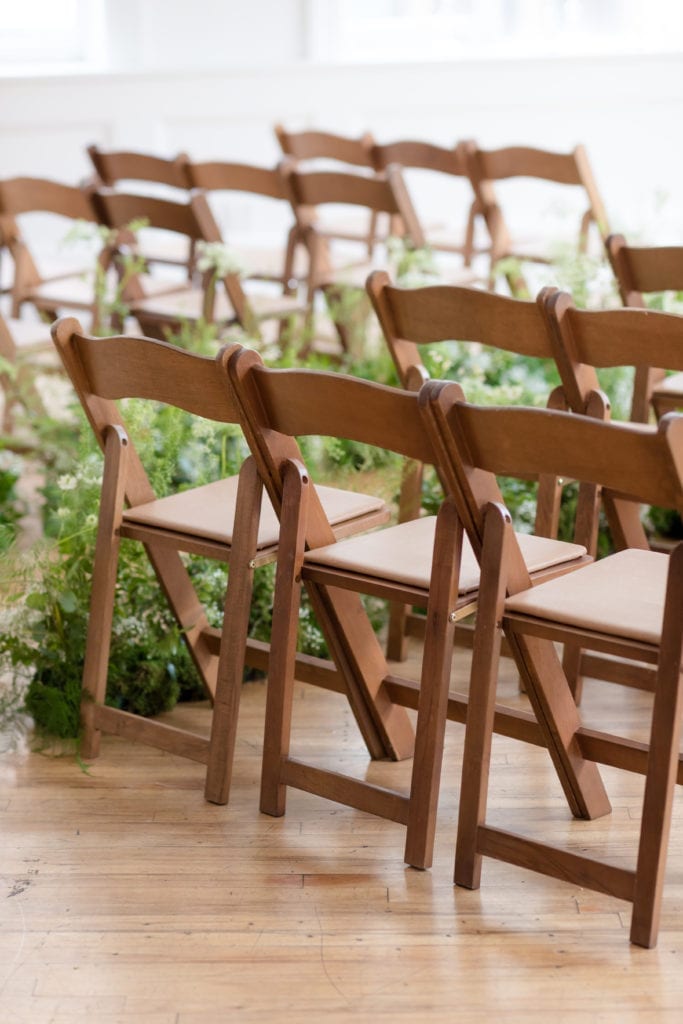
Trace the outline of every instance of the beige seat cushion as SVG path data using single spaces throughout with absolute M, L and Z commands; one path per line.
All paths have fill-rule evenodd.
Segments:
M 171 530 L 228 544 L 232 544 L 238 478 L 234 476 L 150 502 L 125 511 L 123 520 Z M 385 502 L 373 496 L 319 485 L 316 489 L 329 520 L 333 526 L 383 508 Z M 279 522 L 268 497 L 264 493 L 257 543 L 260 549 L 276 544 L 279 537 Z
M 91 273 L 77 276 L 60 278 L 53 281 L 47 281 L 30 290 L 28 298 L 43 305 L 48 305 L 56 307 L 91 308 L 94 302 L 94 294 Z
M 192 321 L 198 320 L 202 316 L 203 290 L 196 288 L 187 288 L 168 295 L 149 297 L 131 303 L 131 311 L 145 313 L 149 315 Z M 250 294 L 247 299 L 253 313 L 258 320 L 270 317 L 285 316 L 289 313 L 294 313 L 302 309 L 301 303 L 293 296 L 270 296 Z M 217 288 L 214 309 L 214 319 L 218 322 L 230 322 L 235 320 L 235 312 L 223 288 Z
M 133 313 L 141 312 L 162 317 L 192 321 L 198 320 L 202 316 L 203 292 L 201 288 L 185 288 L 166 295 L 160 296 L 151 296 L 132 302 L 130 306 Z M 232 306 L 227 299 L 223 289 L 218 289 L 214 309 L 215 319 L 219 321 L 231 321 L 235 320 L 235 314 Z
M 660 642 L 668 565 L 668 555 L 643 550 L 629 549 L 590 564 L 574 573 L 543 583 L 507 600 L 506 610 L 554 621 L 655 644 Z
M 38 321 L 22 320 L 8 317 L 3 321 L 18 353 L 26 351 L 42 351 L 47 350 L 56 353 L 52 340 L 49 325 Z M 2 329 L 0 326 L 0 334 Z
M 431 516 L 411 521 L 314 550 L 307 555 L 305 563 L 337 568 L 417 587 L 425 590 L 429 587 L 436 518 Z M 582 546 L 524 534 L 517 534 L 518 540 L 529 571 L 533 572 L 579 558 L 587 552 Z M 465 538 L 461 566 L 459 592 L 463 594 L 479 589 L 479 567 L 468 540 Z

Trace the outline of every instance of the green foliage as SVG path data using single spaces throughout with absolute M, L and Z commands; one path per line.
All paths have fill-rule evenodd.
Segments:
M 15 492 L 21 464 L 10 460 L 0 462 L 0 583 L 5 597 L 0 634 L 0 675 L 10 682 L 0 694 L 0 715 L 17 712 L 20 696 L 42 731 L 64 738 L 78 735 L 81 683 L 103 458 L 83 417 L 71 416 L 57 422 L 44 417 L 34 424 L 44 462 L 44 541 L 26 554 L 15 543 L 17 523 L 24 509 Z M 180 698 L 201 696 L 201 686 L 179 630 L 164 601 L 142 545 L 124 540 L 121 545 L 110 662 L 108 699 L 116 706 L 150 716 L 170 707 Z M 153 468 L 152 484 L 159 495 L 236 473 L 248 451 L 240 430 L 235 425 L 217 425 L 153 403 L 122 402 L 124 419 L 145 465 Z M 426 348 L 424 358 L 431 376 L 459 381 L 469 400 L 486 404 L 544 404 L 551 389 L 560 382 L 553 364 L 455 340 Z M 398 457 L 343 438 L 301 438 L 303 456 L 319 480 L 395 496 L 403 467 Z M 398 384 L 393 363 L 369 316 L 366 296 L 358 289 L 347 288 L 330 299 L 331 313 L 351 340 L 347 354 L 335 360 L 313 352 L 306 360 L 308 366 L 347 373 L 388 384 Z M 220 343 L 232 339 L 259 347 L 267 364 L 282 367 L 301 365 L 301 352 L 310 342 L 310 328 L 294 320 L 270 348 L 236 328 L 221 337 L 215 324 L 182 325 L 168 340 L 212 356 Z M 567 258 L 556 266 L 554 284 L 571 288 L 580 306 L 612 302 L 601 279 L 602 269 L 584 258 Z M 222 563 L 187 555 L 187 567 L 212 625 L 221 625 L 227 573 Z M 255 570 L 250 632 L 256 639 L 270 639 L 275 566 Z M 433 275 L 431 255 L 392 241 L 393 275 L 406 284 L 426 283 Z M 535 486 L 525 481 L 501 480 L 502 493 L 519 530 L 531 531 L 535 514 Z M 121 298 L 128 276 L 141 269 L 132 250 L 120 258 L 118 284 L 113 294 L 102 287 L 102 322 L 106 330 L 127 311 Z M 299 649 L 319 657 L 327 654 L 324 638 L 304 593 L 299 620 Z M 611 397 L 615 417 L 627 416 L 632 385 L 628 371 L 603 372 L 601 382 Z M 683 537 L 680 516 L 652 509 L 649 522 L 656 532 Z M 571 538 L 577 494 L 576 485 L 568 486 L 562 500 L 560 535 Z M 435 474 L 427 469 L 423 481 L 423 505 L 428 512 L 437 512 L 442 493 Z M 207 270 L 234 271 L 229 252 L 206 252 Z M 363 599 L 376 629 L 381 628 L 386 615 L 384 602 Z M 605 530 L 601 532 L 601 551 L 609 543 Z M 512 279 L 520 267 L 503 268 Z

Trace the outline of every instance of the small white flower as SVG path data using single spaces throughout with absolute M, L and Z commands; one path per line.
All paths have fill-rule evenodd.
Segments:
M 86 527 L 91 528 L 95 527 L 97 524 L 97 516 L 92 513 L 86 516 L 85 523 Z
M 71 474 L 63 474 L 58 479 L 58 486 L 60 490 L 64 492 L 74 490 L 77 486 L 77 479 L 75 475 Z
M 211 270 L 215 271 L 217 276 L 223 277 L 229 274 L 243 275 L 245 268 L 238 255 L 229 246 L 221 242 L 200 242 L 195 246 L 198 254 L 197 267 L 201 273 Z

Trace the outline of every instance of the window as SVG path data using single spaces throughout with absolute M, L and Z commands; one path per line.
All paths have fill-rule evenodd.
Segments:
M 0 59 L 8 71 L 21 66 L 62 64 L 91 65 L 96 62 L 103 44 L 103 6 L 100 0 L 20 0 L 16 3 L 4 5 L 0 35 Z
M 640 0 L 326 0 L 310 0 L 309 12 L 312 59 L 346 62 L 457 60 L 469 58 L 509 58 L 626 53 L 679 52 L 683 50 L 683 4 L 678 0 L 651 0 L 646 5 Z

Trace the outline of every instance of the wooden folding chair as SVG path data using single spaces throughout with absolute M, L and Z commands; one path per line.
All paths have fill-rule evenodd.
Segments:
M 529 179 L 583 191 L 587 205 L 579 225 L 577 249 L 582 253 L 587 251 L 591 224 L 595 225 L 602 241 L 607 237 L 609 230 L 606 210 L 593 175 L 585 148 L 580 145 L 568 153 L 560 153 L 529 147 L 510 147 L 486 151 L 471 142 L 467 149 L 472 184 L 477 200 L 477 208 L 484 220 L 491 238 L 491 280 L 496 276 L 496 262 L 508 258 L 519 262 L 552 263 L 552 239 L 523 241 L 514 238 L 496 192 L 495 183 L 512 179 Z M 526 288 L 521 274 L 511 271 L 506 274 L 513 292 Z
M 378 214 L 382 212 L 402 224 L 406 241 L 415 248 L 423 248 L 425 244 L 424 234 L 402 178 L 400 168 L 392 166 L 384 173 L 372 178 L 342 172 L 320 171 L 304 172 L 285 162 L 282 169 L 296 218 L 299 234 L 308 251 L 310 260 L 307 290 L 309 304 L 312 308 L 316 293 L 321 292 L 332 307 L 349 291 L 359 292 L 363 289 L 368 272 L 379 265 L 379 260 L 349 263 L 336 265 L 329 237 L 319 231 L 313 213 L 321 207 L 340 204 L 350 208 L 362 208 Z M 348 351 L 350 347 L 349 331 L 339 318 L 334 321 L 343 350 Z
M 646 307 L 645 295 L 670 291 L 678 293 L 683 292 L 683 246 L 659 246 L 655 247 L 629 246 L 622 235 L 612 234 L 606 240 L 605 245 L 624 305 L 630 307 Z M 679 373 L 667 376 L 665 371 L 674 367 L 659 368 L 654 366 L 651 360 L 647 363 L 639 362 L 636 366 L 631 414 L 631 419 L 636 422 L 648 422 L 651 406 L 658 418 L 668 411 L 672 411 L 683 408 L 683 374 Z
M 101 732 L 120 734 L 207 764 L 206 798 L 217 803 L 227 802 L 244 663 L 265 670 L 268 664 L 268 645 L 247 639 L 253 569 L 276 558 L 279 525 L 271 507 L 260 507 L 260 492 L 253 460 L 245 461 L 239 479 L 231 477 L 164 497 L 157 497 L 116 405 L 118 399 L 135 398 L 164 403 L 221 423 L 236 423 L 238 416 L 221 359 L 205 358 L 160 341 L 126 336 L 100 339 L 84 336 L 76 319 L 62 319 L 53 328 L 54 341 L 105 458 L 92 585 L 92 594 L 83 679 L 83 754 L 87 758 L 97 757 Z M 167 600 L 207 692 L 214 702 L 211 740 L 105 705 L 118 553 L 122 537 L 143 543 Z M 200 554 L 230 564 L 223 632 L 210 626 L 180 553 Z M 386 520 L 387 512 L 381 499 L 329 488 L 322 497 L 341 536 Z M 370 736 L 374 757 L 388 752 L 376 739 L 377 729 Z M 304 672 L 316 663 L 302 656 L 298 669 Z M 387 723 L 386 734 L 391 737 L 392 723 Z
M 14 276 L 11 292 L 11 318 L 19 319 L 24 304 L 32 305 L 44 319 L 52 319 L 63 310 L 81 310 L 91 314 L 95 330 L 99 313 L 94 284 L 96 263 L 105 274 L 111 253 L 96 240 L 91 265 L 81 266 L 82 256 L 70 257 L 63 244 L 69 231 L 78 222 L 98 224 L 89 190 L 44 179 L 21 177 L 0 181 L 0 234 L 13 262 Z M 57 257 L 49 262 L 35 243 L 38 233 L 46 238 L 45 248 L 53 248 Z M 30 219 L 34 221 L 40 217 L 40 229 L 33 228 L 31 242 L 21 221 Z M 47 262 L 57 265 L 47 268 Z
M 279 168 L 266 168 L 250 164 L 219 161 L 209 161 L 200 163 L 190 162 L 189 169 L 192 186 L 210 194 L 221 193 L 229 200 L 235 195 L 242 207 L 243 196 L 256 196 L 282 204 L 286 204 L 289 211 L 288 196 Z M 239 246 L 235 247 L 245 263 L 245 276 L 250 279 L 271 281 L 281 285 L 287 294 L 295 293 L 297 284 L 294 262 L 297 245 L 296 226 L 292 223 L 288 229 L 285 248 L 277 250 Z M 227 229 L 221 233 L 234 244 L 229 222 Z M 233 212 L 239 213 L 236 205 Z
M 142 329 L 149 336 L 160 338 L 186 324 L 195 324 L 201 319 L 225 327 L 235 322 L 256 338 L 260 337 L 261 325 L 266 320 L 282 321 L 305 312 L 305 308 L 294 296 L 248 296 L 244 290 L 237 270 L 229 271 L 218 279 L 213 269 L 205 272 L 203 286 L 162 284 L 152 295 L 145 275 L 135 273 L 126 280 L 123 296 Z M 223 243 L 220 233 L 205 196 L 200 192 L 192 191 L 186 203 L 101 189 L 92 195 L 102 224 L 123 231 L 130 223 L 145 218 L 148 227 L 163 233 L 184 237 L 192 242 Z
M 92 184 L 96 187 L 105 187 L 128 191 L 133 187 L 136 192 L 148 187 L 153 196 L 181 200 L 193 186 L 189 171 L 189 157 L 183 152 L 169 158 L 136 151 L 104 150 L 96 145 L 89 145 L 87 151 L 95 172 Z M 195 260 L 192 242 L 179 236 L 165 238 L 162 243 L 158 236 L 148 240 L 143 229 L 140 236 L 140 251 L 148 263 L 185 267 L 192 278 Z
M 430 866 L 446 717 L 463 722 L 468 699 L 462 694 L 448 692 L 455 623 L 476 608 L 478 573 L 472 552 L 463 540 L 451 493 L 437 515 L 401 524 L 353 540 L 335 541 L 293 436 L 316 434 L 346 438 L 385 448 L 422 461 L 434 461 L 434 452 L 423 423 L 416 394 L 335 373 L 266 369 L 254 351 L 243 349 L 231 355 L 228 367 L 244 428 L 262 479 L 281 520 L 281 542 L 274 605 L 260 809 L 272 815 L 284 814 L 286 787 L 293 786 L 401 823 L 407 826 L 405 857 L 409 864 L 422 868 Z M 294 661 L 300 590 L 306 587 L 347 693 L 358 684 L 360 658 L 371 671 L 365 683 L 376 696 L 378 706 L 391 699 L 394 717 L 403 703 L 419 710 L 410 796 L 301 761 L 290 755 L 292 691 L 296 671 Z M 362 593 L 427 607 L 427 625 L 421 684 L 389 674 L 377 639 L 359 601 Z M 542 576 L 572 570 L 586 558 L 584 547 L 542 538 L 520 539 L 528 568 Z M 565 773 L 574 811 L 579 814 L 601 813 L 602 805 L 590 792 L 594 772 L 585 765 L 587 783 L 575 779 L 573 765 Z M 499 730 L 525 739 L 530 716 L 502 708 L 497 724 Z M 559 744 L 549 727 L 546 740 L 554 750 Z M 537 733 L 532 742 L 546 742 Z
M 374 141 L 372 134 L 367 132 L 358 137 L 343 136 L 335 133 L 311 129 L 292 132 L 286 129 L 280 124 L 276 124 L 273 129 L 284 156 L 298 165 L 300 170 L 343 170 L 356 169 L 372 177 L 376 168 L 372 152 Z M 329 211 L 322 211 L 320 219 L 316 226 L 319 233 L 325 238 L 364 243 L 367 258 L 371 258 L 378 238 L 378 213 L 370 209 L 361 226 L 348 225 L 348 215 L 343 222 L 335 222 L 334 217 L 329 217 Z
M 683 546 L 679 545 L 670 556 L 642 550 L 624 550 L 555 580 L 533 585 L 524 569 L 507 510 L 493 498 L 494 474 L 559 473 L 600 485 L 626 498 L 683 509 L 683 419 L 669 414 L 655 428 L 603 422 L 552 410 L 468 406 L 458 385 L 429 381 L 419 396 L 440 445 L 442 471 L 459 480 L 460 511 L 482 568 L 464 753 L 455 873 L 455 882 L 474 889 L 479 885 L 482 856 L 489 856 L 634 902 L 630 940 L 646 947 L 656 942 L 674 784 L 683 780 L 679 751 L 683 654 Z M 566 702 L 566 717 L 556 722 L 568 757 L 579 756 L 646 775 L 645 792 L 636 869 L 617 867 L 586 854 L 562 849 L 487 824 L 486 808 L 491 744 L 500 643 L 503 633 L 511 646 L 540 723 L 545 713 L 544 700 L 549 692 L 569 694 L 553 645 L 569 642 L 655 666 L 655 693 L 649 744 L 583 727 L 576 707 Z
M 426 246 L 435 251 L 462 255 L 464 267 L 470 267 L 474 253 L 490 253 L 490 245 L 475 247 L 475 232 L 476 216 L 479 212 L 477 199 L 472 194 L 467 151 L 468 144 L 461 142 L 452 147 L 444 147 L 423 141 L 400 140 L 389 143 L 375 144 L 371 148 L 372 159 L 378 171 L 385 171 L 393 164 L 400 165 L 410 189 L 409 174 L 414 171 L 416 179 L 420 174 L 424 188 L 436 189 L 443 185 L 444 179 L 453 179 L 467 185 L 466 216 L 462 218 L 462 226 L 455 227 L 452 218 L 444 225 L 427 226 L 423 215 L 421 219 L 424 227 Z M 392 234 L 401 234 L 400 230 L 393 230 Z M 419 205 L 414 201 L 414 205 L 417 209 Z
M 367 289 L 400 380 L 404 387 L 414 390 L 429 376 L 419 351 L 422 346 L 453 340 L 486 345 L 522 356 L 553 361 L 554 349 L 549 336 L 544 304 L 545 292 L 535 301 L 519 300 L 484 291 L 449 285 L 441 285 L 410 289 L 393 286 L 386 272 L 376 271 L 368 278 Z M 554 475 L 539 481 L 535 530 L 539 536 L 556 537 L 559 523 L 562 482 Z M 403 606 L 395 606 L 391 609 L 387 651 L 392 660 L 404 660 L 406 653 L 406 636 L 423 635 L 424 617 Z M 404 482 L 399 513 L 401 520 L 419 515 L 422 471 L 418 465 L 413 467 Z M 582 495 L 580 519 L 582 542 L 595 555 L 597 514 L 587 492 Z M 549 403 L 556 408 L 566 408 L 565 396 L 556 389 L 549 398 Z M 593 414 L 601 416 L 602 410 L 594 410 Z

